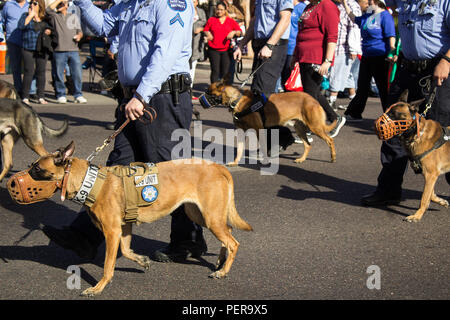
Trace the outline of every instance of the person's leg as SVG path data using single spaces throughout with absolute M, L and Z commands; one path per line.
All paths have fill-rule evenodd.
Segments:
M 74 93 L 73 95 L 75 99 L 81 96 L 82 96 L 82 69 L 78 51 L 71 51 L 69 52 L 68 53 L 68 60 L 71 76 L 73 81 L 74 89 Z
M 25 99 L 29 99 L 29 93 L 31 85 L 35 70 L 35 61 L 33 57 L 33 51 L 25 50 L 27 49 L 22 49 L 22 54 L 24 66 L 24 73 L 22 85 L 22 98 Z
M 220 78 L 223 79 L 227 76 L 229 76 L 230 62 L 230 57 L 228 51 L 223 51 L 221 52 L 220 53 Z
M 371 72 L 376 83 L 378 90 L 382 106 L 383 112 L 389 107 L 388 102 L 388 82 L 389 66 L 389 62 L 385 61 L 385 57 L 377 57 L 371 65 L 372 72 Z
M 35 75 L 36 73 L 37 89 L 37 94 L 39 99 L 44 99 L 45 97 L 45 76 L 47 61 L 47 55 L 45 54 L 36 54 L 35 56 L 36 66 L 36 70 Z
M 368 58 L 362 57 L 360 64 L 359 70 L 357 90 L 356 95 L 351 101 L 344 114 L 352 117 L 358 119 L 362 118 L 362 114 L 366 105 L 369 93 L 370 88 L 370 84 L 372 76 L 369 69 L 371 61 Z
M 55 80 L 56 98 L 65 97 L 66 95 L 66 88 L 64 82 L 64 72 L 65 66 L 67 62 L 67 53 L 65 52 L 55 52 L 53 53 L 54 59 L 54 64 L 56 69 L 55 76 Z
M 9 57 L 10 68 L 13 76 L 13 80 L 15 88 L 20 95 L 22 94 L 22 48 L 19 46 L 13 43 L 9 42 L 7 42 L 7 53 Z
M 211 73 L 210 76 L 210 83 L 213 83 L 218 81 L 219 80 L 220 70 L 220 53 L 216 50 L 209 48 L 208 51 L 208 57 L 209 55 Z
M 286 58 L 281 74 L 281 85 L 283 89 L 285 89 L 284 85 L 290 76 L 291 72 L 291 67 L 290 67 L 292 60 L 293 56 L 291 55 L 287 55 Z
M 332 108 L 337 109 L 334 107 L 339 92 L 344 91 L 346 82 L 349 77 L 350 73 L 351 65 L 350 60 L 347 54 L 343 54 L 335 56 L 334 65 L 331 67 L 329 79 L 330 83 L 330 88 L 329 86 L 330 94 L 329 101 Z

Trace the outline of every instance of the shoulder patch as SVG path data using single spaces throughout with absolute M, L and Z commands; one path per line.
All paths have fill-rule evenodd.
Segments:
M 185 11 L 187 7 L 187 3 L 186 0 L 167 0 L 168 5 L 170 9 L 181 12 Z

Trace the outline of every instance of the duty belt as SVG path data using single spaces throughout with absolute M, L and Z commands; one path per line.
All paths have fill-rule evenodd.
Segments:
M 170 75 L 170 78 L 163 83 L 160 90 L 157 94 L 172 94 L 174 104 L 179 104 L 179 94 L 187 91 L 191 89 L 191 85 L 192 81 L 189 75 L 182 73 L 177 74 Z M 136 92 L 137 86 L 123 86 L 124 98 L 127 99 L 131 99 Z
M 430 68 L 434 67 L 437 63 L 439 59 L 437 58 L 422 60 L 411 60 L 404 58 L 403 58 L 400 63 L 402 67 L 407 69 L 409 71 L 415 73 L 420 73 Z

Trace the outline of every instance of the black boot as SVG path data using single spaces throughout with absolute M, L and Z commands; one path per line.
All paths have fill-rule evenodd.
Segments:
M 63 227 L 62 229 L 58 229 L 50 226 L 43 226 L 42 230 L 45 235 L 52 241 L 61 247 L 65 249 L 71 250 L 75 252 L 80 258 L 84 259 L 93 260 L 97 253 L 97 247 L 89 242 L 87 238 L 82 234 L 74 229 L 69 227 Z
M 152 259 L 156 261 L 165 263 L 172 262 L 182 262 L 191 257 L 195 258 L 199 258 L 207 252 L 207 247 L 206 242 L 202 239 L 204 241 L 197 242 L 187 241 L 176 244 L 170 244 L 166 247 L 156 251 L 152 254 Z

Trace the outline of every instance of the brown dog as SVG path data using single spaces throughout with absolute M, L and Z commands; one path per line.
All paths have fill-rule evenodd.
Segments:
M 0 182 L 12 167 L 13 163 L 12 158 L 12 153 L 14 145 L 21 136 L 26 145 L 39 155 L 42 156 L 48 153 L 44 147 L 43 142 L 42 133 L 56 137 L 63 135 L 68 130 L 68 122 L 66 119 L 60 129 L 52 129 L 46 126 L 35 111 L 29 106 L 22 102 L 20 99 L 0 98 L 0 129 L 3 164 L 3 169 L 0 175 Z M 4 93 L 12 92 L 5 89 Z
M 415 170 L 421 170 L 425 180 L 425 184 L 419 208 L 414 215 L 408 216 L 405 220 L 412 222 L 418 222 L 428 208 L 431 200 L 447 208 L 449 207 L 449 202 L 435 195 L 434 188 L 438 176 L 450 171 L 450 126 L 446 128 L 447 134 L 438 122 L 421 118 L 420 117 L 418 129 L 414 127 L 410 130 L 400 135 L 400 139 L 403 143 L 412 161 L 412 165 Z M 388 113 L 389 117 L 394 120 L 412 120 L 415 114 L 418 119 L 418 107 L 423 100 L 414 102 L 410 104 L 406 102 L 408 94 L 406 90 L 400 98 L 398 103 L 394 104 Z M 439 143 L 439 139 L 443 139 L 441 143 Z
M 318 101 L 308 94 L 303 92 L 292 92 L 273 94 L 268 99 L 263 108 L 265 119 L 264 124 L 260 112 L 253 112 L 241 117 L 237 117 L 240 113 L 248 108 L 252 105 L 253 95 L 251 91 L 246 91 L 242 95 L 237 88 L 218 82 L 210 85 L 208 91 L 211 95 L 220 96 L 222 99 L 222 104 L 230 106 L 236 104 L 232 109 L 234 125 L 238 128 L 245 130 L 252 129 L 257 130 L 277 126 L 294 125 L 297 135 L 302 139 L 304 146 L 304 151 L 303 155 L 295 160 L 296 163 L 300 163 L 306 160 L 311 148 L 311 145 L 307 138 L 306 133 L 310 131 L 322 139 L 328 144 L 331 154 L 331 162 L 336 162 L 336 156 L 335 145 L 333 139 L 327 134 L 337 126 L 337 120 L 329 125 L 326 124 L 326 115 Z M 227 164 L 231 166 L 237 166 L 243 154 L 244 146 L 244 141 L 238 141 L 237 155 L 234 161 Z
M 137 223 L 149 223 L 164 217 L 183 204 L 190 219 L 198 224 L 208 228 L 222 244 L 221 250 L 217 262 L 218 269 L 223 263 L 223 267 L 209 276 L 216 278 L 226 277 L 235 258 L 239 245 L 238 241 L 231 235 L 231 228 L 227 222 L 239 229 L 251 231 L 252 227 L 241 218 L 236 210 L 234 198 L 234 186 L 232 176 L 226 168 L 214 163 L 198 159 L 180 159 L 156 164 L 158 171 L 159 190 L 157 200 L 148 206 L 138 208 Z M 135 254 L 130 248 L 132 233 L 132 224 L 124 222 L 125 212 L 125 191 L 122 179 L 107 169 L 106 179 L 93 204 L 88 211 L 93 222 L 104 233 L 106 244 L 106 253 L 104 267 L 104 275 L 97 285 L 84 291 L 81 295 L 90 296 L 100 294 L 104 288 L 112 279 L 117 256 L 117 251 L 120 243 L 122 255 L 146 268 L 150 267 L 148 257 Z M 29 172 L 33 180 L 65 180 L 60 185 L 66 185 L 68 199 L 73 199 L 80 189 L 89 166 L 87 161 L 72 157 L 74 150 L 73 142 L 64 149 L 42 157 L 33 164 Z M 122 166 L 108 167 L 112 170 Z

